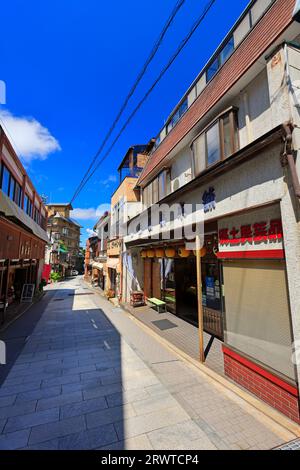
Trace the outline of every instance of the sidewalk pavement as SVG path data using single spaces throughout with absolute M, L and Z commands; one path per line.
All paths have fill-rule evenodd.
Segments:
M 295 435 L 279 425 L 244 401 L 186 363 L 138 325 L 121 309 L 113 306 L 106 300 L 89 289 L 79 277 L 51 287 L 46 295 L 51 297 L 48 303 L 44 303 L 44 311 L 18 357 L 14 357 L 8 374 L 0 389 L 0 449 L 149 449 L 165 450 L 270 449 L 295 439 Z

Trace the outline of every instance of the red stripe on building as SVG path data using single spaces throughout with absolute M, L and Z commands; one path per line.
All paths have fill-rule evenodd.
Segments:
M 235 251 L 221 252 L 217 253 L 217 257 L 220 259 L 285 259 L 285 254 L 284 250 L 258 250 L 256 251 Z
M 232 358 L 236 361 L 253 371 L 260 375 L 289 393 L 297 398 L 299 396 L 297 388 L 291 385 L 279 378 L 257 365 L 233 351 L 229 349 L 225 346 L 222 346 L 224 354 Z

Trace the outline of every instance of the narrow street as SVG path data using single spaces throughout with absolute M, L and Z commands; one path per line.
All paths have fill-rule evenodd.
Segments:
M 9 362 L 6 366 L 8 373 L 0 389 L 0 449 L 167 449 L 203 450 L 208 449 L 271 449 L 296 437 L 242 400 L 181 360 L 135 322 L 124 312 L 90 290 L 80 277 L 49 286 L 43 300 L 23 317 L 15 322 L 2 337 L 7 339 Z M 21 339 L 23 348 L 14 346 L 14 354 L 10 354 L 11 339 L 18 336 L 20 322 L 27 323 L 28 336 Z M 43 310 L 37 317 L 37 307 Z

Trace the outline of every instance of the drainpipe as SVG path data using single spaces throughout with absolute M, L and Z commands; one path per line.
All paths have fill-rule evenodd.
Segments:
M 283 164 L 288 164 L 291 174 L 293 187 L 295 195 L 300 200 L 300 184 L 296 166 L 295 161 L 295 153 L 293 149 L 293 139 L 292 135 L 294 128 L 293 124 L 291 122 L 287 122 L 283 124 L 283 128 L 285 133 L 284 139 L 285 143 L 285 147 L 284 151 L 282 155 L 283 160 Z

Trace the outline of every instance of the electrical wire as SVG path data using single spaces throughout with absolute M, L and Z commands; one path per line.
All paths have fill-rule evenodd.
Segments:
M 89 173 L 103 149 L 125 110 L 131 97 L 132 97 L 135 91 L 146 72 L 150 64 L 153 60 L 157 52 L 161 45 L 166 34 L 177 14 L 181 8 L 184 4 L 186 0 L 178 0 L 175 6 L 167 20 L 164 26 L 147 59 L 137 77 L 133 85 L 125 99 L 118 113 L 105 137 L 100 146 L 100 147 L 93 158 L 87 170 L 75 192 L 71 202 L 72 203 L 75 199 L 79 193 L 83 184 Z
M 124 124 L 114 140 L 104 155 L 93 170 L 77 192 L 76 196 L 74 196 L 71 202 L 73 202 L 78 196 L 100 166 L 103 162 L 108 156 L 123 133 L 135 115 L 138 111 L 162 78 L 173 63 L 182 50 L 188 42 L 194 33 L 203 21 L 212 7 L 216 0 L 210 0 L 204 9 L 204 10 L 200 16 L 194 24 L 191 29 L 187 36 L 182 40 L 179 46 L 166 65 L 162 70 L 156 79 L 135 108 L 134 109 Z

